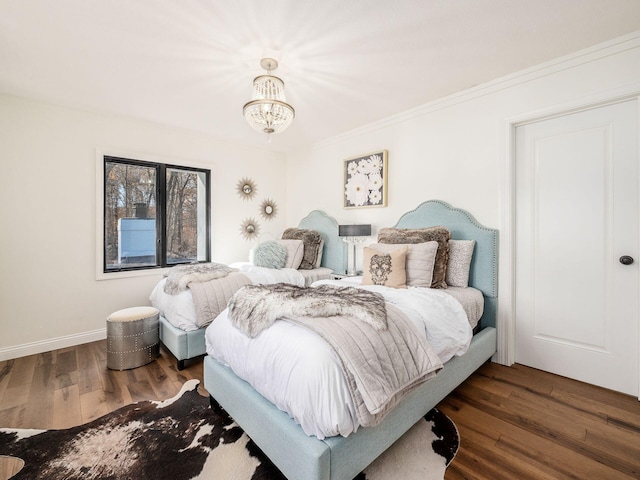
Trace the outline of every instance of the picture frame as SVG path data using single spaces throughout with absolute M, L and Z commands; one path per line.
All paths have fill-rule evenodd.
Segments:
M 344 160 L 343 169 L 344 173 L 343 186 L 343 205 L 344 209 L 371 207 L 386 207 L 388 202 L 387 184 L 388 176 L 388 150 L 380 150 Z

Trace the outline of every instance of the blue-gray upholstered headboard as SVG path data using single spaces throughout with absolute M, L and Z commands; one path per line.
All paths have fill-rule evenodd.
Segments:
M 314 210 L 299 222 L 299 228 L 310 229 L 318 231 L 322 235 L 324 242 L 321 266 L 330 268 L 337 273 L 344 273 L 346 264 L 346 245 L 338 235 L 338 223 L 334 218 L 319 210 Z
M 437 200 L 431 200 L 423 203 L 413 210 L 404 214 L 393 228 L 421 228 L 433 226 L 445 226 L 451 231 L 451 238 L 462 240 L 475 240 L 476 242 L 471 264 L 469 285 L 482 291 L 485 298 L 485 307 L 481 322 L 481 327 L 496 326 L 498 291 L 498 230 L 486 227 L 478 223 L 472 215 L 464 210 L 454 208 L 445 202 Z

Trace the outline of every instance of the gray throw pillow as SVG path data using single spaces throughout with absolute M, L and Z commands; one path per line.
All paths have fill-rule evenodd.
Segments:
M 287 260 L 287 251 L 286 247 L 274 241 L 266 241 L 259 244 L 250 251 L 250 262 L 254 265 L 267 268 L 276 269 L 284 268 Z

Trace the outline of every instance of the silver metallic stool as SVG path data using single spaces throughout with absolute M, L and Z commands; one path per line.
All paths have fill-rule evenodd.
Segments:
M 153 307 L 145 306 L 128 308 L 117 311 L 107 317 L 107 368 L 114 370 L 123 370 L 135 368 L 150 363 L 159 355 L 160 348 L 159 339 L 159 310 Z

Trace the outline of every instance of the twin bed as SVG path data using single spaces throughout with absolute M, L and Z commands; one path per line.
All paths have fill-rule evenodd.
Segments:
M 153 290 L 150 297 L 152 305 L 160 310 L 159 332 L 160 340 L 176 359 L 178 369 L 183 370 L 186 361 L 206 355 L 205 334 L 206 325 L 202 327 L 198 325 L 191 292 L 187 290 L 171 297 L 163 292 L 164 278 Z M 318 231 L 323 239 L 321 262 L 317 268 L 301 270 L 284 269 L 280 271 L 252 266 L 245 263 L 231 264 L 250 278 L 251 282 L 264 284 L 282 282 L 300 285 L 309 285 L 315 281 L 329 279 L 332 272 L 342 272 L 346 263 L 346 245 L 338 235 L 338 224 L 333 218 L 320 211 L 313 211 L 299 223 L 298 228 Z
M 428 288 L 402 289 L 409 295 L 434 299 L 435 307 L 408 302 L 392 289 L 377 286 L 357 288 L 384 294 L 388 312 L 399 306 L 418 329 L 424 329 L 427 338 L 440 328 L 432 320 L 440 315 L 424 315 L 428 307 L 446 313 L 446 322 L 455 332 L 447 335 L 455 340 L 443 348 L 437 339 L 435 350 L 427 352 L 424 378 L 433 377 L 412 385 L 402 397 L 391 396 L 385 414 L 365 425 L 360 410 L 377 392 L 357 401 L 348 396 L 352 380 L 326 379 L 316 387 L 311 383 L 298 387 L 308 377 L 326 377 L 325 363 L 339 378 L 345 363 L 318 337 L 291 319 L 274 323 L 255 338 L 250 338 L 227 325 L 234 322 L 233 301 L 206 332 L 206 343 L 203 328 L 186 333 L 199 344 L 197 350 L 189 350 L 189 345 L 177 352 L 184 358 L 208 348 L 209 353 L 204 360 L 204 382 L 213 402 L 225 409 L 280 470 L 290 479 L 351 480 L 496 352 L 497 268 L 497 231 L 479 225 L 470 214 L 439 201 L 428 201 L 400 218 L 394 229 L 421 229 L 427 227 L 444 226 L 451 232 L 451 238 L 460 241 L 475 240 L 468 278 L 468 288 L 437 290 Z M 345 247 L 338 235 L 336 221 L 321 212 L 315 211 L 300 222 L 299 227 L 321 232 L 325 244 L 321 265 L 339 273 L 345 266 Z M 289 384 L 261 366 L 268 362 L 299 366 L 283 374 L 293 379 Z M 168 322 L 161 320 L 162 341 L 176 355 L 172 346 L 182 334 L 166 327 Z M 467 290 L 480 296 L 480 308 L 459 305 L 451 296 L 464 295 Z M 349 280 L 318 281 L 311 290 L 349 286 Z M 328 403 L 307 403 L 298 397 L 324 398 Z M 272 350 L 270 337 L 285 344 Z M 342 382 L 346 387 L 333 388 Z M 252 383 L 239 378 L 238 373 Z

